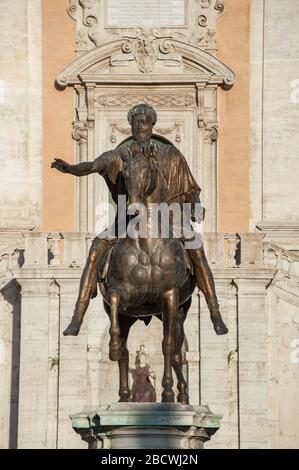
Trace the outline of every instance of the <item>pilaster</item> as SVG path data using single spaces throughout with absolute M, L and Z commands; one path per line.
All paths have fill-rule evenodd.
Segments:
M 252 449 L 255 448 L 269 448 L 269 418 L 268 395 L 268 338 L 266 305 L 267 301 L 266 294 L 266 290 L 270 280 L 269 278 L 251 278 L 240 278 L 235 280 L 238 291 L 238 331 L 239 373 L 239 398 L 240 420 L 240 447 Z
M 18 448 L 47 448 L 48 393 L 49 349 L 49 280 L 40 278 L 35 280 L 34 283 L 30 280 L 23 280 L 21 286 L 22 290 L 21 307 L 21 334 L 20 367 L 19 408 L 18 433 Z

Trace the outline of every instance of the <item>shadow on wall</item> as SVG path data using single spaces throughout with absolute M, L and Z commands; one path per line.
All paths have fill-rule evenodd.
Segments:
M 10 392 L 10 403 L 6 405 L 9 407 L 9 448 L 13 449 L 17 448 L 18 438 L 18 418 L 19 396 L 20 359 L 20 332 L 21 310 L 21 289 L 19 284 L 15 280 L 11 280 L 0 292 L 3 298 L 10 306 L 9 310 L 12 317 L 10 321 L 11 329 L 11 350 L 7 352 L 11 355 Z

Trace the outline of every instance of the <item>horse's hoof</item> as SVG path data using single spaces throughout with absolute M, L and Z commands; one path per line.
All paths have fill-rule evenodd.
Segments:
M 167 391 L 163 391 L 162 394 L 162 402 L 168 402 L 172 403 L 176 400 L 173 399 L 175 398 L 174 396 L 174 392 Z
M 183 405 L 189 405 L 189 398 L 187 394 L 179 394 L 177 398 L 177 401 Z
M 66 336 L 77 336 L 79 333 L 82 321 L 75 320 L 73 319 L 67 328 L 63 331 L 63 335 Z
M 119 402 L 128 402 L 130 399 L 131 393 L 129 389 L 125 389 L 127 390 L 120 390 L 119 393 Z
M 121 402 L 129 402 L 130 401 L 129 398 L 131 397 L 126 397 L 122 396 L 124 397 L 120 397 L 118 401 Z

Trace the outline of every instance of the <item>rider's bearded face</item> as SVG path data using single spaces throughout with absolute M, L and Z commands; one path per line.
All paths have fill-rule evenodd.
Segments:
M 139 143 L 145 143 L 149 141 L 151 137 L 152 133 L 152 129 L 153 127 L 151 117 L 145 114 L 139 114 L 135 116 L 134 117 L 132 123 L 132 132 L 134 140 L 135 140 Z

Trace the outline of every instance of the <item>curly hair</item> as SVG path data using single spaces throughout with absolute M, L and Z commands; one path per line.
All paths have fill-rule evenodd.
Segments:
M 136 105 L 132 108 L 129 111 L 127 117 L 130 124 L 131 126 L 134 116 L 141 114 L 143 114 L 148 115 L 151 119 L 153 126 L 157 121 L 157 115 L 155 110 L 150 106 L 144 103 L 143 103 Z

